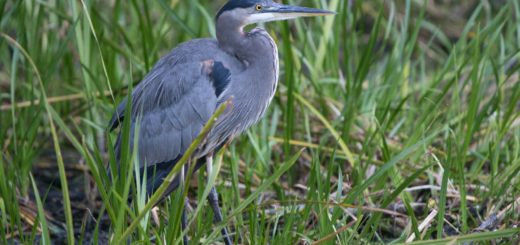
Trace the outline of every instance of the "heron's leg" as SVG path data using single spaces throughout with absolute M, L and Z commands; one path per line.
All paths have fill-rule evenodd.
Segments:
M 186 231 L 187 225 L 187 215 L 186 211 L 188 203 L 188 197 L 187 199 L 186 197 L 185 202 L 182 212 L 181 219 L 181 226 L 182 232 Z M 186 234 L 184 234 L 183 239 L 183 243 L 184 245 L 188 245 L 188 239 Z
M 159 212 L 159 208 L 157 207 L 153 207 L 151 210 L 152 218 L 155 223 L 157 227 L 160 227 L 161 223 L 160 224 Z
M 181 219 L 181 232 L 183 232 L 186 230 L 187 226 L 187 217 L 186 210 L 188 203 L 188 198 L 186 197 L 184 205 L 182 210 Z M 184 174 L 185 166 L 183 166 L 180 172 L 180 183 L 181 191 L 184 191 L 185 177 L 185 172 Z M 184 234 L 183 237 L 183 243 L 184 245 L 188 245 L 188 239 L 186 234 Z
M 213 211 L 214 217 L 214 223 L 219 223 L 223 221 L 223 218 L 221 210 L 219 206 L 218 195 L 218 194 L 214 186 L 213 186 L 210 191 L 209 195 L 208 196 L 208 201 Z M 213 160 L 211 156 L 209 156 L 208 158 L 207 156 L 206 167 L 208 181 L 209 183 L 209 179 L 212 172 L 212 168 Z M 222 228 L 221 233 L 223 235 L 224 241 L 226 245 L 231 245 L 232 243 L 226 227 Z

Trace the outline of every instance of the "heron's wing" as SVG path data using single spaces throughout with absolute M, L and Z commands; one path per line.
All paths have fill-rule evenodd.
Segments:
M 160 80 L 156 86 L 150 86 L 145 89 L 139 99 L 137 108 L 143 108 L 143 111 L 136 111 L 136 115 L 141 115 L 139 131 L 138 146 L 140 160 L 147 166 L 172 160 L 183 154 L 211 116 L 216 108 L 217 99 L 214 88 L 209 80 L 209 76 L 204 75 L 200 64 L 192 65 L 180 65 L 174 69 L 173 73 Z M 180 74 L 182 73 L 192 73 L 190 74 Z
M 230 71 L 220 62 L 197 62 L 177 64 L 173 65 L 166 62 L 159 62 L 154 68 L 136 88 L 133 93 L 132 106 L 132 125 L 138 133 L 138 150 L 141 167 L 173 161 L 183 155 L 189 146 L 215 111 L 218 101 L 218 97 L 227 86 L 230 78 Z M 116 127 L 123 118 L 125 105 L 124 101 L 118 108 L 110 124 L 111 128 Z M 117 152 L 120 147 L 118 141 L 115 148 Z

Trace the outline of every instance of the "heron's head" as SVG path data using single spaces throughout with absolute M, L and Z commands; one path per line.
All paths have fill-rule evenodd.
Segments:
M 300 17 L 317 16 L 321 16 L 335 14 L 335 12 L 324 10 L 304 7 L 285 5 L 277 3 L 271 0 L 229 0 L 226 5 L 223 6 L 217 15 L 217 20 L 222 16 L 228 16 L 244 25 L 246 25 L 263 22 L 292 19 Z

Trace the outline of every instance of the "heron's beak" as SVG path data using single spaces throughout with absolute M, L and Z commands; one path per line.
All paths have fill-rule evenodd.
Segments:
M 261 11 L 260 9 L 257 13 L 253 14 L 248 18 L 247 22 L 250 23 L 266 22 L 282 20 L 292 19 L 300 17 L 306 17 L 321 16 L 332 15 L 336 14 L 335 12 L 326 10 L 295 6 L 286 5 L 274 3 L 267 6 L 263 6 Z

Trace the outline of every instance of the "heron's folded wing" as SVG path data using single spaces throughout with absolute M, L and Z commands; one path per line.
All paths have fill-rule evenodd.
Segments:
M 135 121 L 139 126 L 138 149 L 140 164 L 148 166 L 173 160 L 184 153 L 214 112 L 217 102 L 217 98 L 209 77 L 206 73 L 202 63 L 197 62 L 177 65 L 162 74 L 158 74 L 154 83 L 144 84 L 146 86 L 136 97 L 134 109 Z
M 217 98 L 222 89 L 223 84 L 227 85 L 228 81 L 219 81 L 223 79 L 230 80 L 229 72 L 220 62 L 193 62 L 173 65 L 159 63 L 154 68 L 136 88 L 133 93 L 132 106 L 132 125 L 138 133 L 138 151 L 141 166 L 150 166 L 160 163 L 173 161 L 184 153 L 212 115 L 217 107 Z M 116 119 L 125 112 L 118 107 Z M 116 151 L 121 147 L 117 144 Z

